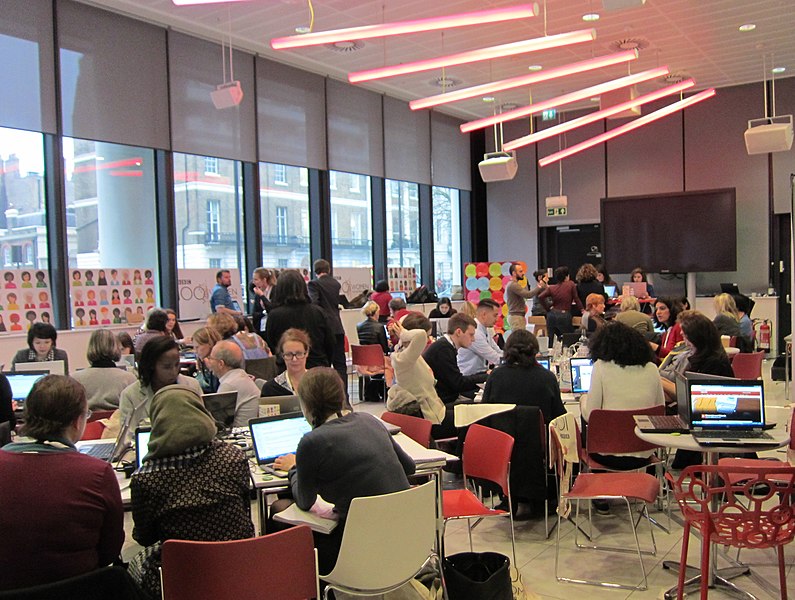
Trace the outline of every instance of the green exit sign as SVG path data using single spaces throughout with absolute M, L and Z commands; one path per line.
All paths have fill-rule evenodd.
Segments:
M 556 117 L 556 113 L 557 115 L 556 109 L 547 109 L 549 110 L 544 110 L 542 113 L 542 121 L 547 121 L 554 120 Z
M 547 217 L 566 216 L 567 214 L 567 207 L 559 207 L 555 208 L 547 208 Z

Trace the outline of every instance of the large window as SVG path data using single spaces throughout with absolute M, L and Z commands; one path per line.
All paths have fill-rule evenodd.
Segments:
M 63 138 L 63 150 L 65 167 L 68 259 L 70 268 L 124 267 L 144 267 L 158 273 L 157 238 L 155 203 L 154 153 L 151 149 L 71 138 Z
M 400 181 L 386 180 L 386 229 L 387 267 L 414 267 L 419 287 L 421 278 L 420 259 L 419 212 L 418 184 Z
M 336 184 L 331 190 L 332 264 L 336 267 L 372 267 L 372 221 L 370 177 L 342 172 L 331 172 L 330 180 Z
M 243 235 L 243 195 L 240 162 L 231 160 L 175 153 L 174 159 L 175 214 L 177 245 L 177 265 L 179 269 L 199 269 L 216 268 L 238 269 L 245 281 L 243 257 L 244 242 Z
M 434 274 L 436 291 L 439 296 L 451 296 L 456 286 L 460 289 L 462 268 L 461 261 L 460 218 L 460 209 L 459 190 L 452 188 L 434 186 L 432 190 L 434 251 Z
M 45 211 L 43 138 L 42 134 L 4 128 L 0 128 L 0 256 L 2 267 L 15 268 L 27 267 L 47 269 L 48 263 Z
M 308 187 L 308 169 L 268 163 L 260 163 L 260 189 L 263 266 L 271 268 L 310 268 L 309 206 Z

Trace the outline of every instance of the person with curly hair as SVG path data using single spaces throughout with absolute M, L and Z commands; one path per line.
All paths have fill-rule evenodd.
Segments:
M 584 306 L 589 295 L 594 294 L 602 295 L 604 300 L 608 298 L 605 293 L 604 286 L 598 279 L 598 272 L 592 263 L 585 263 L 578 270 L 576 276 L 576 283 L 578 297 Z
M 539 344 L 535 335 L 527 330 L 516 330 L 508 337 L 503 353 L 503 364 L 494 370 L 486 381 L 482 403 L 500 403 L 530 406 L 537 406 L 543 414 L 546 423 L 566 412 L 562 402 L 557 379 L 553 373 L 538 363 Z

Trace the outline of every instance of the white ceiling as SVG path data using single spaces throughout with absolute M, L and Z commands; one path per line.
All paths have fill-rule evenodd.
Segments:
M 528 66 L 535 63 L 549 68 L 609 53 L 618 40 L 639 39 L 648 45 L 631 65 L 632 73 L 666 64 L 674 74 L 685 74 L 696 79 L 696 90 L 762 81 L 764 59 L 788 70 L 781 77 L 795 76 L 795 0 L 647 0 L 646 6 L 605 13 L 601 0 L 546 0 L 546 31 L 547 35 L 594 27 L 598 33 L 595 42 L 446 69 L 445 76 L 462 82 L 455 89 L 529 73 Z M 293 35 L 296 27 L 309 25 L 308 0 L 251 0 L 223 4 L 177 7 L 169 0 L 85 0 L 89 3 L 218 41 L 232 28 L 233 46 L 343 81 L 349 72 L 449 54 L 472 49 L 544 36 L 544 0 L 539 0 L 538 18 L 388 38 L 365 40 L 357 51 L 343 52 L 324 46 L 276 52 L 268 46 L 272 37 Z M 520 4 L 523 0 L 313 0 L 315 16 L 314 31 L 459 13 Z M 627 74 L 627 65 L 611 67 L 595 73 L 576 75 L 534 86 L 498 93 L 497 103 L 529 104 L 530 97 L 536 102 Z M 439 70 L 367 83 L 364 87 L 407 101 L 443 92 L 433 81 L 443 75 Z M 491 115 L 495 107 L 477 98 L 440 107 L 443 111 L 467 119 Z M 580 19 L 587 12 L 601 12 L 601 20 L 587 24 Z M 660 80 L 639 86 L 646 93 L 666 84 Z M 743 33 L 737 28 L 744 23 L 756 23 L 756 30 Z M 759 114 L 763 114 L 761 84 Z

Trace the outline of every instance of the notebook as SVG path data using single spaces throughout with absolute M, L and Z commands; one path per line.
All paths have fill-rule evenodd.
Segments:
M 249 425 L 257 462 L 262 470 L 284 477 L 284 472 L 273 470 L 273 462 L 277 457 L 295 452 L 299 442 L 305 433 L 310 431 L 311 427 L 302 414 L 299 412 L 259 418 L 250 420 Z
M 690 401 L 690 421 L 693 438 L 701 445 L 706 446 L 779 445 L 769 434 L 763 432 L 765 421 L 763 382 L 758 380 L 738 380 L 688 379 L 688 386 Z
M 27 372 L 44 371 L 48 374 L 62 375 L 66 375 L 65 361 L 61 360 L 57 360 L 53 361 L 42 361 L 26 363 L 16 363 L 14 367 L 15 371 L 20 372 Z
M 22 373 L 18 372 L 4 373 L 11 387 L 12 396 L 12 400 L 18 403 L 24 403 L 34 384 L 40 379 L 49 374 L 45 369 L 38 371 L 31 371 Z
M 572 389 L 572 393 L 576 395 L 580 395 L 588 392 L 590 388 L 593 365 L 590 358 L 576 357 L 570 359 L 570 368 Z
M 135 434 L 136 466 L 136 468 L 141 468 L 143 461 L 148 453 L 148 444 L 151 433 L 151 427 L 137 427 Z
M 238 392 L 236 391 L 222 393 L 204 394 L 202 397 L 205 407 L 210 413 L 214 419 L 219 430 L 220 431 L 230 428 L 234 420 Z

